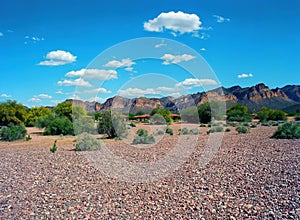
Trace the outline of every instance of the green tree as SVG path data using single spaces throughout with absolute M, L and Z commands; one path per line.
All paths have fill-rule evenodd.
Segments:
M 269 109 L 263 106 L 259 112 L 257 112 L 257 118 L 262 122 L 273 120 L 274 121 L 286 121 L 287 117 L 285 112 L 281 110 L 277 110 Z
M 173 120 L 172 121 L 171 111 L 170 113 L 169 109 L 163 109 L 158 107 L 158 108 L 153 109 L 150 114 L 152 116 L 156 114 L 162 115 L 164 118 L 167 124 L 172 124 Z
M 66 117 L 56 117 L 46 126 L 44 134 L 47 135 L 61 135 L 59 134 L 68 135 L 72 135 L 74 134 L 73 125 L 71 121 Z
M 25 124 L 26 126 L 31 127 L 35 125 L 40 117 L 43 117 L 51 114 L 51 110 L 47 108 L 43 107 L 32 107 L 32 108 L 28 110 L 26 117 Z
M 253 119 L 252 118 L 249 113 L 247 107 L 240 104 L 235 104 L 227 110 L 227 120 L 230 121 L 245 122 L 249 122 Z
M 21 104 L 19 104 L 15 101 L 8 100 L 8 101 L 0 103 L 0 126 L 7 126 L 11 123 L 15 125 L 18 125 L 24 123 L 26 118 L 27 110 L 25 106 Z
M 98 126 L 98 133 L 103 134 L 105 134 L 109 137 L 107 138 L 123 137 L 127 135 L 127 131 L 126 124 L 121 114 L 116 112 L 114 112 L 110 109 L 108 109 L 100 114 L 98 120 L 99 121 Z
M 205 124 L 210 122 L 211 120 L 212 115 L 211 114 L 211 108 L 209 102 L 207 102 L 203 104 L 199 106 L 198 105 L 198 110 L 199 118 L 201 123 L 205 123 Z
M 67 101 L 60 103 L 56 106 L 55 106 L 53 110 L 55 114 L 56 117 L 67 117 L 71 122 L 72 120 L 72 103 L 68 101 Z
M 87 116 L 87 112 L 86 111 L 82 106 L 74 106 L 72 110 L 72 117 L 73 121 L 75 118 L 75 120 L 86 117 Z

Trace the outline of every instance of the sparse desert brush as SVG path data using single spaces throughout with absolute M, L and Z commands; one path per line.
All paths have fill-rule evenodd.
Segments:
M 51 152 L 53 153 L 57 151 L 57 144 L 56 146 L 57 140 L 55 140 L 53 145 L 50 149 L 50 153 Z
M 200 132 L 197 128 L 194 128 L 190 129 L 189 133 L 193 135 L 197 135 L 201 133 Z
M 173 135 L 174 134 L 173 129 L 172 129 L 169 127 L 166 128 L 166 133 L 170 135 Z
M 189 134 L 189 130 L 187 128 L 183 128 L 179 130 L 179 134 L 181 135 L 185 135 Z
M 275 132 L 272 136 L 272 138 L 283 139 L 300 139 L 300 125 L 297 123 L 288 122 L 278 126 L 277 130 Z
M 17 125 L 10 124 L 6 127 L 7 126 L 1 128 L 0 133 L 1 139 L 4 141 L 13 141 L 17 140 L 22 139 L 24 138 L 27 132 L 25 126 L 23 124 Z
M 92 151 L 101 149 L 101 145 L 100 141 L 99 141 L 92 135 L 86 132 L 83 132 L 77 136 L 75 150 L 78 151 Z
M 240 134 L 250 133 L 250 128 L 247 126 L 238 126 L 236 129 L 236 131 Z
M 226 128 L 225 131 L 226 132 L 230 132 L 232 130 L 230 128 Z
M 218 132 L 223 132 L 224 130 L 225 129 L 221 126 L 214 126 L 216 127 L 211 127 L 211 128 L 208 132 L 207 130 L 207 134 Z
M 148 131 L 144 129 L 139 129 L 136 133 L 136 135 L 132 143 L 133 144 L 150 144 L 155 143 L 155 139 L 154 139 L 153 135 L 149 135 Z

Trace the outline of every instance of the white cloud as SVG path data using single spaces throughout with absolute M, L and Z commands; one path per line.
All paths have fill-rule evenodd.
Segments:
M 253 77 L 253 74 L 252 73 L 248 74 L 242 73 L 244 74 L 240 74 L 236 77 L 241 78 L 246 78 Z
M 164 60 L 163 63 L 164 64 L 166 65 L 174 63 L 179 63 L 183 61 L 187 61 L 191 60 L 195 58 L 196 57 L 188 54 L 179 55 L 165 54 L 160 58 Z
M 202 79 L 192 78 L 189 78 L 185 79 L 185 80 L 181 82 L 176 84 L 177 87 L 183 87 L 181 86 L 189 88 L 204 86 L 212 85 L 216 85 L 218 84 L 215 80 L 209 79 Z
M 59 90 L 59 91 L 54 92 L 57 94 L 65 94 L 63 92 Z
M 36 97 L 33 97 L 27 101 L 31 102 L 41 102 L 41 99 Z
M 94 97 L 89 99 L 90 102 L 94 102 L 95 101 L 96 102 L 103 103 L 108 99 L 98 97 L 98 96 Z
M 112 60 L 105 64 L 104 67 L 119 68 L 126 67 L 125 70 L 127 71 L 131 71 L 129 72 L 133 71 L 132 65 L 136 64 L 129 58 L 125 58 L 120 61 L 116 60 Z
M 85 81 L 82 79 L 77 79 L 73 80 L 67 80 L 59 81 L 56 83 L 60 86 L 72 86 L 87 87 L 91 87 L 91 84 L 89 82 Z
M 107 94 L 111 93 L 111 91 L 104 88 L 95 88 L 97 89 L 92 89 L 78 92 L 81 94 L 99 94 L 97 93 Z
M 5 98 L 11 98 L 13 96 L 9 95 L 8 95 L 4 93 L 0 95 L 0 97 Z
M 178 33 L 182 34 L 187 33 L 192 33 L 196 32 L 201 29 L 200 28 L 201 22 L 199 17 L 195 14 L 190 14 L 179 11 L 177 12 L 171 11 L 166 13 L 162 13 L 155 18 L 151 20 L 148 20 L 148 22 L 144 22 L 144 30 L 154 32 L 162 32 L 165 30 L 169 30 L 174 34 Z
M 229 18 L 225 18 L 221 16 L 217 15 L 213 15 L 213 17 L 215 17 L 217 22 L 219 23 L 228 22 L 231 20 Z
M 47 94 L 40 94 L 36 96 L 35 97 L 43 99 L 50 99 L 53 97 Z
M 76 71 L 72 71 L 68 72 L 65 76 L 70 77 L 80 77 L 92 79 L 108 80 L 109 79 L 117 79 L 118 77 L 117 73 L 115 70 L 111 70 L 93 69 L 83 69 Z
M 168 45 L 167 44 L 161 43 L 159 44 L 157 44 L 153 47 L 158 48 Z
M 145 89 L 133 88 L 129 88 L 124 90 L 119 90 L 119 93 L 117 93 L 121 96 L 130 97 L 136 97 L 140 96 L 151 95 L 158 94 L 158 91 L 154 90 L 156 89 L 150 88 Z
M 2 37 L 4 35 L 1 31 L 0 33 L 0 37 Z
M 206 51 L 206 48 L 200 48 L 201 51 Z
M 53 51 L 49 52 L 46 56 L 46 60 L 45 61 L 41 61 L 38 65 L 47 66 L 55 66 L 64 65 L 66 64 L 75 62 L 77 57 L 73 55 L 69 52 L 61 50 L 55 50 L 57 51 Z

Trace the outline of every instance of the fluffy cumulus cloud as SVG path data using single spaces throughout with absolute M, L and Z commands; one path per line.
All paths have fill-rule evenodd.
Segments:
M 33 97 L 27 101 L 32 102 L 41 102 L 42 100 L 41 99 L 36 97 Z
M 43 99 L 50 99 L 53 97 L 47 94 L 40 94 L 36 96 L 35 97 Z
M 91 79 L 107 80 L 112 79 L 117 79 L 118 77 L 117 72 L 114 70 L 93 69 L 92 69 L 80 69 L 82 70 L 75 71 L 71 71 L 66 74 L 67 77 L 81 77 Z
M 160 58 L 164 60 L 163 63 L 164 64 L 166 65 L 174 63 L 173 64 L 179 63 L 183 61 L 187 61 L 191 60 L 195 58 L 196 57 L 189 54 L 175 55 L 169 54 L 165 54 Z
M 199 17 L 195 14 L 190 14 L 179 11 L 178 12 L 170 11 L 171 12 L 164 13 L 164 12 L 159 15 L 155 18 L 151 20 L 151 19 L 146 22 L 144 22 L 144 30 L 154 32 L 162 32 L 165 30 L 169 30 L 173 33 L 178 33 L 182 34 L 187 33 L 194 33 L 201 29 L 200 26 L 202 22 L 201 22 Z
M 0 95 L 0 97 L 5 98 L 11 98 L 12 96 L 4 93 Z
M 63 65 L 75 62 L 77 57 L 73 55 L 69 52 L 61 50 L 55 50 L 57 51 L 52 51 L 47 54 L 46 56 L 46 60 L 40 62 L 38 65 L 47 66 L 56 66 Z
M 0 37 L 4 36 L 3 35 L 2 31 L 1 33 L 0 31 Z
M 228 22 L 230 21 L 230 18 L 225 18 L 221 16 L 217 15 L 213 15 L 213 17 L 215 17 L 217 22 L 219 23 Z
M 181 82 L 176 84 L 177 87 L 183 87 L 190 88 L 204 86 L 212 85 L 216 85 L 218 84 L 215 80 L 211 79 L 202 79 L 192 78 L 189 78 L 185 79 L 185 80 Z
M 130 97 L 137 97 L 149 95 L 153 95 L 174 96 L 176 93 L 176 96 L 178 96 L 180 88 L 172 87 L 165 87 L 161 86 L 163 87 L 151 88 L 142 89 L 138 88 L 129 88 L 122 90 L 119 91 L 119 95 L 121 96 Z
M 136 64 L 129 58 L 125 58 L 125 59 L 120 60 L 122 61 L 116 60 L 112 60 L 105 64 L 104 67 L 117 68 L 121 68 L 125 67 L 125 70 L 128 71 L 133 71 L 132 65 Z
M 79 92 L 81 93 L 79 94 L 99 94 L 97 93 L 107 94 L 111 93 L 111 91 L 101 87 L 102 88 L 91 89 Z
M 241 78 L 246 78 L 253 77 L 253 74 L 251 73 L 248 74 L 244 73 L 242 74 L 240 74 L 236 77 Z
M 82 80 L 84 79 L 78 78 L 80 79 L 71 80 L 67 80 L 59 81 L 56 83 L 60 86 L 71 86 L 86 87 L 91 87 L 91 84 L 89 82 Z

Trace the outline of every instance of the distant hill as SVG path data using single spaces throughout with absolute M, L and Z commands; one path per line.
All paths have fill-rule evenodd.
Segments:
M 284 111 L 288 113 L 300 113 L 300 104 L 295 104 L 297 105 L 293 105 L 282 109 Z
M 135 113 L 138 111 L 150 112 L 153 108 L 158 107 L 167 108 L 174 112 L 179 111 L 187 106 L 203 104 L 209 100 L 213 100 L 218 101 L 222 100 L 226 101 L 227 107 L 237 103 L 247 106 L 250 111 L 257 111 L 264 106 L 274 109 L 288 109 L 288 107 L 300 105 L 300 86 L 296 85 L 288 85 L 282 88 L 269 89 L 265 84 L 261 83 L 254 86 L 243 88 L 239 86 L 235 86 L 228 88 L 221 87 L 207 92 L 201 92 L 194 94 L 185 95 L 178 98 L 171 97 L 155 98 L 150 98 L 142 97 L 130 99 L 119 96 L 115 96 L 108 99 L 103 103 L 74 100 L 70 99 L 66 101 L 71 101 L 76 105 L 83 106 L 87 111 L 92 112 L 104 111 L 109 108 L 113 108 L 125 112 Z

